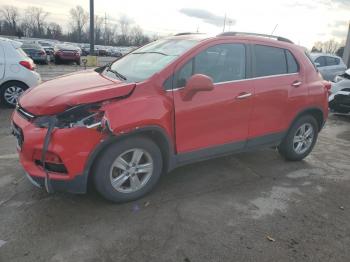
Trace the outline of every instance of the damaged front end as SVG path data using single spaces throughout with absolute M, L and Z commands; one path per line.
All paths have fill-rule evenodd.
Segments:
M 94 129 L 99 132 L 104 133 L 109 133 L 108 125 L 103 125 L 103 121 L 104 113 L 103 107 L 110 102 L 108 101 L 106 102 L 85 104 L 72 107 L 61 113 L 55 115 L 45 116 L 39 116 L 34 118 L 32 123 L 39 128 L 43 128 L 47 129 L 44 140 L 40 158 L 40 163 L 45 173 L 45 188 L 48 193 L 53 193 L 54 189 L 51 183 L 48 166 L 53 164 L 52 163 L 48 163 L 48 159 L 53 158 L 48 150 L 51 140 L 55 130 L 61 129 L 84 128 L 90 129 Z

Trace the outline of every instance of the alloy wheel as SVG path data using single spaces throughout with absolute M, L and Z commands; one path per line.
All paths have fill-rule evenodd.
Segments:
M 304 124 L 300 126 L 297 130 L 293 139 L 293 147 L 294 151 L 298 154 L 302 154 L 306 152 L 311 146 L 313 142 L 314 138 L 314 129 L 312 125 L 308 123 L 304 123 Z
M 112 165 L 110 169 L 110 181 L 114 189 L 118 191 L 124 193 L 130 193 L 135 192 L 139 190 L 145 186 L 151 177 L 153 173 L 153 168 L 154 164 L 151 156 L 146 150 L 138 148 L 134 148 L 123 153 L 119 155 Z
M 23 88 L 16 86 L 11 86 L 7 88 L 6 89 L 4 93 L 4 98 L 8 104 L 9 103 L 11 105 L 16 105 L 18 99 L 20 95 L 24 92 Z

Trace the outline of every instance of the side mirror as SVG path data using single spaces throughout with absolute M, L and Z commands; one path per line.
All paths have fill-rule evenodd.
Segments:
M 213 90 L 214 86 L 212 79 L 208 76 L 201 74 L 195 74 L 189 78 L 185 86 L 183 93 L 183 100 L 187 101 L 191 100 L 194 95 L 198 92 L 203 91 L 209 91 Z
M 320 67 L 320 63 L 316 62 L 315 61 L 315 66 L 318 67 Z

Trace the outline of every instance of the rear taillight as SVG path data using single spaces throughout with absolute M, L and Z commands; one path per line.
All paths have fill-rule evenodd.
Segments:
M 35 68 L 33 63 L 29 61 L 21 61 L 18 63 L 29 70 L 34 70 Z
M 324 86 L 330 96 L 331 93 L 331 86 L 332 88 L 331 82 L 327 81 L 323 81 Z

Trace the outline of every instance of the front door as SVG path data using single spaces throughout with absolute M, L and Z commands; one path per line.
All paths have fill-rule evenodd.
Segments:
M 235 144 L 236 148 L 243 147 L 247 138 L 250 115 L 252 108 L 253 87 L 250 80 L 246 80 L 246 45 L 239 43 L 225 43 L 216 45 L 209 47 L 194 56 L 177 70 L 175 74 L 174 85 L 175 127 L 177 153 L 184 153 L 221 145 Z M 214 89 L 210 91 L 205 91 L 197 92 L 190 101 L 185 101 L 182 94 L 185 90 L 186 81 L 194 74 L 203 74 L 213 78 Z

